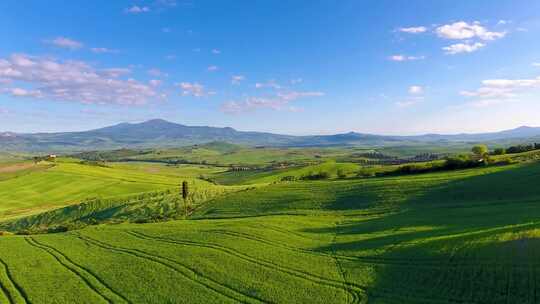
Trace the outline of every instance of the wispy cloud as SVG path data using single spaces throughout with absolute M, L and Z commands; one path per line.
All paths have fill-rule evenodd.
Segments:
M 410 86 L 408 90 L 409 94 L 415 94 L 413 95 L 423 94 L 424 90 L 422 86 L 414 85 L 412 86 Z
M 532 63 L 532 66 L 536 67 L 540 67 L 540 62 L 534 62 L 536 63 Z
M 153 87 L 158 87 L 162 84 L 162 80 L 153 79 L 149 81 L 149 84 Z
M 241 75 L 233 75 L 231 78 L 231 84 L 235 85 L 239 85 L 241 82 L 245 80 L 245 76 Z
M 207 71 L 212 72 L 219 70 L 219 67 L 214 65 L 212 65 L 208 67 L 207 70 Z
M 303 82 L 303 79 L 301 78 L 294 78 L 296 79 L 291 79 L 290 82 L 292 85 L 295 85 Z
M 114 49 L 112 49 L 101 47 L 95 47 L 90 49 L 93 53 L 101 54 L 108 53 L 119 53 L 119 51 Z
M 159 69 L 155 68 L 152 68 L 147 71 L 147 73 L 150 75 L 156 77 L 168 77 L 168 74 L 164 72 Z
M 416 27 L 406 27 L 398 28 L 397 31 L 405 33 L 413 34 L 417 34 L 426 32 L 427 30 L 427 28 L 423 26 L 418 26 Z
M 257 83 L 255 84 L 255 88 L 260 89 L 265 88 L 280 89 L 283 87 L 274 80 L 269 80 L 269 81 L 262 83 Z
M 12 96 L 13 97 L 29 97 L 40 98 L 44 96 L 40 90 L 30 90 L 22 88 L 14 87 L 16 88 L 5 88 L 0 91 L 1 92 L 6 93 Z
M 441 48 L 445 51 L 445 54 L 452 55 L 463 53 L 471 53 L 476 51 L 486 46 L 485 44 L 480 42 L 475 42 L 477 43 L 461 43 L 453 44 L 449 46 Z
M 213 49 L 211 52 L 216 55 L 222 54 L 221 53 L 221 51 L 217 49 Z
M 205 97 L 211 95 L 215 95 L 215 92 L 211 91 L 207 91 L 205 87 L 197 82 L 193 83 L 189 82 L 182 82 L 177 84 L 177 85 L 182 91 L 182 95 L 185 96 L 192 96 L 200 98 L 201 97 Z
M 460 92 L 460 95 L 476 99 L 470 104 L 479 105 L 484 105 L 499 104 L 516 101 L 522 94 L 528 91 L 540 88 L 540 77 L 527 79 L 491 79 L 482 81 L 482 86 L 476 90 L 470 91 L 465 90 Z
M 418 97 L 416 98 L 410 98 L 403 101 L 399 101 L 395 103 L 396 106 L 400 108 L 406 108 L 414 106 L 422 102 L 423 102 L 424 99 L 422 97 Z
M 230 101 L 223 103 L 220 109 L 223 112 L 229 114 L 238 114 L 250 112 L 260 109 L 267 109 L 279 111 L 290 111 L 297 112 L 303 110 L 300 108 L 291 106 L 290 103 L 299 99 L 311 97 L 319 97 L 324 96 L 324 92 L 310 92 L 289 91 L 285 92 L 279 92 L 272 96 L 266 97 L 247 97 L 239 101 Z
M 424 101 L 424 87 L 419 85 L 413 85 L 409 87 L 407 91 L 408 91 L 409 96 L 408 96 L 402 100 L 394 103 L 394 105 L 398 107 L 399 108 L 406 108 L 414 106 Z M 381 97 L 386 98 L 386 95 Z
M 130 14 L 138 14 L 143 13 L 150 12 L 150 8 L 147 6 L 140 6 L 134 5 L 130 7 L 125 9 L 124 12 Z
M 0 78 L 10 80 L 10 87 L 4 87 L 2 93 L 20 97 L 29 97 L 72 102 L 106 104 L 121 104 L 125 105 L 144 104 L 155 98 L 161 98 L 161 94 L 150 86 L 132 79 L 121 79 L 120 77 L 129 73 L 129 69 L 121 68 L 98 69 L 89 64 L 82 61 L 59 61 L 52 59 L 19 54 L 15 54 L 0 60 Z
M 389 60 L 398 62 L 409 61 L 420 60 L 425 59 L 425 56 L 411 56 L 403 55 L 397 54 L 399 55 L 393 55 L 387 58 L 389 59 Z
M 83 47 L 83 43 L 80 42 L 69 38 L 63 37 L 56 37 L 56 38 L 46 41 L 49 43 L 53 45 L 58 47 L 65 48 L 73 50 L 79 49 Z

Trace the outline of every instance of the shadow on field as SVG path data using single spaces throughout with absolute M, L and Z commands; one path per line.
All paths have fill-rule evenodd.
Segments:
M 372 303 L 534 303 L 540 300 L 540 282 L 540 264 L 538 260 L 540 253 L 540 162 L 493 173 L 456 180 L 423 189 L 408 197 L 397 212 L 368 219 L 350 217 L 336 228 L 309 229 L 304 231 L 311 233 L 337 234 L 337 241 L 333 244 L 315 249 L 330 254 L 357 257 L 344 259 L 342 263 L 346 278 L 351 282 L 363 282 L 369 277 L 374 278 L 366 284 Z

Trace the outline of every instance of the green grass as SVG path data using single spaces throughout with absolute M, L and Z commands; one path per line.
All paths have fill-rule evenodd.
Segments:
M 329 161 L 315 165 L 310 165 L 297 168 L 270 170 L 228 171 L 215 173 L 211 176 L 215 181 L 221 184 L 253 184 L 279 182 L 284 178 L 291 177 L 298 180 L 310 175 L 324 173 L 328 175 L 327 179 L 334 179 L 338 178 L 338 174 L 342 174 L 341 178 L 355 177 L 360 169 L 359 165 L 351 163 L 337 163 L 334 161 Z
M 173 188 L 177 188 L 183 179 L 194 180 L 194 175 L 216 172 L 220 170 L 199 166 L 168 166 L 157 164 L 136 164 L 132 166 L 121 164 L 115 164 L 109 167 L 104 167 L 79 164 L 78 161 L 65 159 L 54 164 L 50 163 L 45 163 L 22 170 L 0 173 L 0 220 L 10 218 L 23 216 L 80 202 L 89 198 L 111 198 Z
M 0 236 L 0 301 L 8 303 L 216 303 L 518 303 L 537 303 L 540 296 L 538 257 L 540 253 L 540 162 L 416 175 L 379 178 L 269 184 L 249 190 L 229 193 L 206 202 L 187 220 L 140 224 L 98 225 L 66 233 L 28 236 Z M 139 170 L 129 173 L 123 172 L 121 178 L 137 180 Z M 104 174 L 101 170 L 92 176 Z

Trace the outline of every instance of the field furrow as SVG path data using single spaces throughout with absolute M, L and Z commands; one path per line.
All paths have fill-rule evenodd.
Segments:
M 5 294 L 6 300 L 13 304 L 26 303 L 30 303 L 26 294 L 26 293 L 13 279 L 8 266 L 1 258 L 0 260 L 0 267 L 2 268 L 0 272 L 0 285 L 2 293 Z
M 128 231 L 129 234 L 144 239 L 151 239 L 159 242 L 163 242 L 186 246 L 192 246 L 206 248 L 216 250 L 235 257 L 258 266 L 285 273 L 294 277 L 298 278 L 329 287 L 338 289 L 350 293 L 348 289 L 343 286 L 344 282 L 334 280 L 314 275 L 307 272 L 280 265 L 244 254 L 230 248 L 216 244 L 206 243 L 201 243 L 192 241 L 172 239 L 167 238 L 150 236 L 139 232 L 132 231 Z M 359 286 L 354 285 L 354 292 L 357 293 L 364 294 L 365 292 L 364 288 Z M 356 296 L 351 294 L 352 297 Z
M 127 254 L 156 263 L 160 264 L 171 269 L 180 274 L 184 277 L 228 299 L 244 303 L 265 303 L 266 301 L 240 292 L 207 277 L 194 269 L 185 266 L 176 261 L 160 256 L 150 254 L 141 250 L 116 246 L 93 239 L 87 236 L 83 236 L 79 234 L 79 238 L 101 248 L 123 254 Z
M 48 253 L 60 264 L 70 271 L 76 276 L 86 283 L 87 286 L 97 294 L 102 297 L 103 300 L 108 303 L 130 303 L 127 299 L 118 293 L 114 291 L 108 286 L 96 275 L 91 272 L 80 265 L 75 263 L 64 254 L 51 246 L 39 242 L 32 237 L 25 238 L 28 244 L 34 247 L 39 248 Z

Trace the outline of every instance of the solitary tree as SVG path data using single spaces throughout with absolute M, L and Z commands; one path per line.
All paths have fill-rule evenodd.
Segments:
M 184 202 L 185 212 L 186 217 L 188 213 L 188 203 L 187 199 L 189 195 L 189 185 L 187 181 L 183 181 L 182 186 L 182 197 Z
M 480 157 L 483 157 L 488 154 L 488 147 L 485 145 L 477 145 L 472 148 L 472 152 L 476 155 Z
M 182 197 L 185 201 L 186 200 L 189 194 L 188 182 L 187 181 L 183 181 L 182 186 Z

